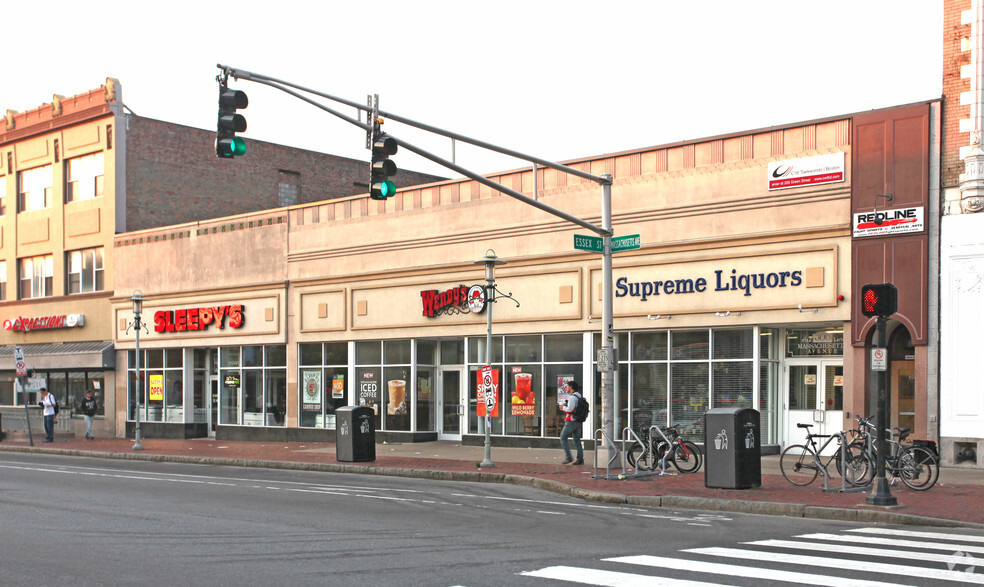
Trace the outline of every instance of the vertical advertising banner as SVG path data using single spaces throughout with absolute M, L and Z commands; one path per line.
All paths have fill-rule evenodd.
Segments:
M 533 385 L 533 374 L 521 372 L 521 368 L 515 367 L 512 372 L 513 382 L 513 390 L 511 396 L 511 414 L 517 416 L 532 416 L 536 414 L 536 396 Z
M 375 370 L 365 370 L 360 372 L 360 382 L 358 403 L 363 406 L 367 406 L 373 409 L 374 414 L 378 415 L 381 402 L 381 397 L 379 384 L 377 374 Z
M 477 417 L 486 417 L 487 413 L 486 406 L 486 383 L 482 368 L 477 371 L 476 391 L 477 405 Z M 498 400 L 499 390 L 499 369 L 490 369 L 489 373 L 491 381 L 491 388 L 487 393 L 491 393 L 494 404 L 491 415 L 493 417 L 499 417 L 499 404 Z
M 322 406 L 322 374 L 320 370 L 304 370 L 302 373 L 302 387 L 303 391 L 302 402 L 302 410 L 306 411 L 321 412 Z

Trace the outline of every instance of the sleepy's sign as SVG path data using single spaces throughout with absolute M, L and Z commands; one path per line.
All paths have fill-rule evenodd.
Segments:
M 156 332 L 204 331 L 212 328 L 223 329 L 227 326 L 231 328 L 241 328 L 244 323 L 244 305 L 215 306 L 157 311 L 154 315 L 154 327 Z

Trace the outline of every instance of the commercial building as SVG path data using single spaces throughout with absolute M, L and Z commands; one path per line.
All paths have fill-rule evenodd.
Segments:
M 110 299 L 115 289 L 114 238 L 121 233 L 179 222 L 192 224 L 218 216 L 328 199 L 360 191 L 352 184 L 369 179 L 365 162 L 250 140 L 247 154 L 232 161 L 215 159 L 215 133 L 133 115 L 123 102 L 121 84 L 110 78 L 102 87 L 67 98 L 56 94 L 51 102 L 25 112 L 6 111 L 0 134 L 0 321 L 0 411 L 7 415 L 4 425 L 9 431 L 24 414 L 23 403 L 33 404 L 37 388 L 45 384 L 66 409 L 58 419 L 61 432 L 80 430 L 81 420 L 71 418 L 71 409 L 86 389 L 94 389 L 100 408 L 96 434 L 123 434 L 116 429 L 116 357 Z M 14 349 L 18 346 L 24 350 L 27 375 L 24 395 L 16 379 Z M 409 172 L 401 176 L 421 184 L 438 178 Z
M 477 416 L 476 374 L 485 361 L 486 316 L 469 309 L 467 290 L 485 280 L 481 261 L 490 249 L 506 263 L 495 272 L 498 288 L 519 303 L 501 297 L 494 307 L 492 362 L 499 375 L 499 413 L 491 421 L 496 444 L 549 445 L 559 433 L 558 389 L 568 377 L 583 381 L 596 427 L 601 412 L 595 350 L 600 346 L 601 255 L 575 248 L 575 235 L 586 231 L 471 180 L 454 180 L 404 189 L 383 202 L 362 195 L 128 232 L 112 239 L 116 270 L 112 326 L 117 357 L 115 379 L 117 415 L 133 431 L 137 375 L 131 292 L 140 289 L 145 299 L 142 316 L 150 328 L 139 337 L 144 386 L 140 417 L 145 435 L 291 440 L 332 439 L 337 406 L 372 405 L 380 438 L 404 441 L 443 439 L 482 442 L 485 421 Z M 895 282 L 899 290 L 899 310 L 889 322 L 889 375 L 908 384 L 892 388 L 891 421 L 932 438 L 937 390 L 930 346 L 935 289 L 930 287 L 934 210 L 939 210 L 938 100 L 576 160 L 568 164 L 591 173 L 612 175 L 612 217 L 616 236 L 639 234 L 639 249 L 617 253 L 614 260 L 614 325 L 619 352 L 615 428 L 678 423 L 688 435 L 703 440 L 703 412 L 713 407 L 754 407 L 762 413 L 762 439 L 773 449 L 803 438 L 798 422 L 813 422 L 821 433 L 849 428 L 855 415 L 872 413 L 876 395 L 869 365 L 875 321 L 860 314 L 858 294 L 865 283 Z M 598 221 L 602 188 L 577 177 L 543 168 L 502 172 L 491 179 L 577 217 Z
M 980 367 L 981 351 L 975 335 L 984 327 L 982 304 L 984 285 L 984 172 L 984 152 L 981 147 L 981 139 L 984 134 L 984 3 L 979 0 L 947 0 L 944 4 L 943 70 L 944 120 L 942 131 L 942 186 L 943 199 L 940 248 L 939 365 L 940 396 L 939 417 L 940 447 L 944 463 L 984 467 L 984 391 L 981 384 Z

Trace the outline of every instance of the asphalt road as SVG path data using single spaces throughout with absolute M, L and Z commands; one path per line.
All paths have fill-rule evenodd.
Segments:
M 984 583 L 984 532 L 913 528 L 885 529 L 874 535 L 856 524 L 706 512 L 678 511 L 577 501 L 527 487 L 294 471 L 113 460 L 12 453 L 0 456 L 0 585 L 260 585 L 557 585 L 583 582 L 602 585 L 791 584 L 891 584 Z M 900 539 L 915 545 L 890 543 Z

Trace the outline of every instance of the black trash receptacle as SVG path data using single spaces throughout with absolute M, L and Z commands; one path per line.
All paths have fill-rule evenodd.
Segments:
M 373 409 L 365 406 L 344 406 L 336 409 L 336 460 L 342 462 L 362 462 L 375 460 L 375 432 L 373 424 Z
M 745 489 L 761 487 L 761 479 L 760 412 L 750 408 L 716 408 L 705 412 L 705 487 L 712 488 Z

